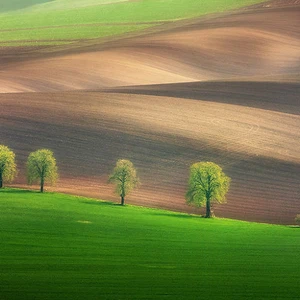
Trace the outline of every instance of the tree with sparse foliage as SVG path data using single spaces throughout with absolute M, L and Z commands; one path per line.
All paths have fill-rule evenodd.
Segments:
M 17 173 L 16 165 L 15 160 L 15 156 L 14 152 L 10 150 L 7 146 L 1 145 L 0 146 L 0 188 L 2 188 L 4 184 L 4 182 L 12 182 L 15 177 Z
M 57 170 L 56 161 L 51 150 L 45 149 L 41 149 L 31 153 L 30 154 L 27 161 L 27 178 L 28 184 L 32 184 L 36 182 L 40 182 L 40 192 L 44 193 L 44 184 L 47 182 L 54 185 L 58 178 L 58 174 Z
M 214 217 L 214 213 L 212 207 L 212 203 L 225 203 L 226 201 L 225 196 L 229 189 L 230 182 L 230 178 L 224 174 L 221 167 L 216 164 L 212 162 L 199 162 L 194 164 L 190 168 L 190 175 L 188 185 L 188 190 L 186 194 L 186 199 L 187 203 L 200 207 L 206 206 L 206 213 L 205 217 L 208 218 Z
M 139 180 L 136 173 L 136 170 L 133 165 L 131 161 L 122 159 L 117 161 L 116 165 L 112 173 L 109 177 L 109 182 L 115 183 L 116 187 L 116 191 L 117 195 L 120 195 L 121 199 L 121 205 L 124 205 L 125 201 L 125 196 L 130 192 L 136 187 L 137 187 Z

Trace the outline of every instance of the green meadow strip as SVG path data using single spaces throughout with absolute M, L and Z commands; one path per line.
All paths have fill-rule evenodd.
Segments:
M 300 259 L 300 228 L 238 221 L 226 219 L 206 219 L 191 215 L 163 210 L 131 206 L 121 206 L 113 203 L 61 194 L 49 193 L 41 194 L 37 192 L 5 188 L 0 190 L 0 236 L 1 240 L 0 255 L 0 299 L 204 299 L 299 299 L 300 274 L 297 270 Z
M 48 28 L 28 30 L 24 30 L 8 31 L 0 32 L 0 41 L 4 42 L 24 40 L 28 41 L 51 40 L 61 40 L 68 39 L 66 40 L 90 39 L 104 37 L 126 33 L 144 29 L 150 27 L 150 25 L 137 25 L 139 26 L 132 25 L 126 26 L 75 26 L 63 28 L 55 27 L 57 28 Z
M 201 0 L 203 1 L 195 0 L 166 0 L 162 1 L 158 0 L 141 0 L 139 1 L 131 1 L 119 2 L 108 5 L 91 6 L 71 9 L 68 4 L 64 10 L 62 5 L 61 10 L 51 10 L 51 2 L 46 5 L 47 9 L 43 9 L 43 5 L 37 6 L 33 12 L 19 11 L 12 13 L 0 15 L 0 29 L 26 28 L 33 28 L 46 26 L 61 25 L 101 23 L 118 22 L 138 22 L 161 21 L 165 21 L 191 18 L 210 13 L 220 12 L 245 6 L 265 1 L 259 0 Z M 54 0 L 53 5 L 59 2 Z M 39 11 L 38 7 L 42 8 Z
M 29 11 L 54 10 L 63 10 L 90 6 L 101 5 L 105 5 L 110 4 L 116 2 L 129 1 L 127 0 L 83 0 L 85 1 L 79 0 L 55 0 L 57 1 L 49 0 L 1 0 L 0 12 L 10 12 L 18 10 L 22 10 L 22 12 Z

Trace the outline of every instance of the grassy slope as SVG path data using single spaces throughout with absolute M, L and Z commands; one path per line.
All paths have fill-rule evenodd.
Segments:
M 78 8 L 82 8 L 91 6 L 95 6 L 111 4 L 117 2 L 123 2 L 132 1 L 130 0 L 56 0 L 52 1 L 43 1 L 46 3 L 42 3 L 39 5 L 31 6 L 26 9 L 26 11 L 41 11 L 58 10 L 62 10 Z M 38 1 L 42 1 L 40 0 L 35 0 Z
M 2 244 L 0 250 L 0 299 L 7 299 L 56 299 L 232 299 L 298 299 L 300 274 L 297 270 L 300 257 L 300 240 L 299 229 L 221 219 L 207 220 L 187 215 L 138 207 L 124 207 L 94 200 L 59 194 L 42 194 L 26 191 L 6 189 L 0 192 L 0 223 Z
M 64 1 L 65 5 L 60 6 L 59 10 L 54 8 L 59 1 L 50 2 L 43 5 L 37 5 L 30 9 L 24 10 L 18 10 L 11 13 L 0 15 L 0 26 L 1 30 L 10 30 L 2 40 L 9 41 L 10 37 L 14 40 L 27 40 L 32 38 L 36 40 L 47 39 L 55 39 L 68 38 L 69 32 L 65 29 L 61 29 L 58 35 L 41 30 L 37 30 L 37 34 L 32 37 L 29 32 L 25 32 L 21 30 L 15 31 L 17 29 L 32 28 L 36 28 L 48 26 L 60 26 L 105 23 L 112 23 L 127 22 L 132 23 L 141 22 L 164 21 L 169 21 L 194 17 L 209 13 L 218 12 L 252 4 L 262 2 L 262 0 L 217 0 L 213 1 L 207 0 L 203 1 L 195 0 L 186 0 L 183 6 L 181 0 L 169 0 L 165 1 L 151 0 L 146 0 L 142 1 L 134 1 L 113 3 L 108 5 L 102 5 L 71 8 L 69 1 Z M 109 35 L 119 34 L 120 30 L 117 26 L 109 28 L 103 35 L 101 28 L 89 28 L 90 31 L 94 32 L 93 36 L 100 37 Z M 82 38 L 82 36 L 75 37 L 77 30 L 73 28 L 75 36 L 70 38 Z M 135 27 L 135 30 L 140 30 L 140 27 Z M 96 32 L 100 32 L 98 36 Z
M 55 40 L 55 42 L 66 39 L 68 40 L 85 39 L 97 38 L 111 35 L 112 33 L 116 35 L 137 30 L 142 29 L 150 27 L 146 25 L 140 25 L 136 26 L 132 25 L 124 25 L 122 26 L 106 26 L 96 27 L 78 26 L 63 28 L 55 28 L 35 29 L 27 31 L 11 31 L 2 32 L 0 36 L 0 41 L 21 41 L 19 40 L 28 41 L 51 40 Z
M 10 12 L 18 10 L 24 10 L 29 11 L 40 10 L 68 9 L 71 8 L 84 7 L 96 5 L 107 4 L 111 3 L 125 1 L 129 0 L 1 0 L 0 13 L 5 12 Z
M 1 0 L 0 7 L 0 13 L 13 11 L 16 10 L 23 9 L 29 7 L 33 7 L 31 6 L 36 5 L 51 1 L 52 0 Z

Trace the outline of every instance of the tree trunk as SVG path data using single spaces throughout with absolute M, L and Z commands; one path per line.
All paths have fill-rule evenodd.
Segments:
M 43 193 L 44 191 L 44 179 L 45 178 L 41 177 L 41 181 L 40 192 Z
M 2 171 L 0 174 L 0 188 L 4 187 L 3 186 L 3 182 Z
M 121 205 L 123 206 L 125 202 L 124 196 L 122 194 L 121 196 Z
M 207 198 L 206 205 L 206 213 L 205 218 L 213 218 L 214 216 L 214 214 L 212 208 L 211 201 L 208 199 Z

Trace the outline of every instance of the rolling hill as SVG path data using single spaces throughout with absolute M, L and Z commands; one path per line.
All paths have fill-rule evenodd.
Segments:
M 0 74 L 0 92 L 52 91 L 86 89 L 97 89 L 105 87 L 199 81 L 234 79 L 241 80 L 244 76 L 247 80 L 256 81 L 265 76 L 276 76 L 282 78 L 291 74 L 299 74 L 300 62 L 300 46 L 298 25 L 299 17 L 299 6 L 279 9 L 260 9 L 234 13 L 228 15 L 189 21 L 183 21 L 165 25 L 163 32 L 155 32 L 132 38 L 127 38 L 88 45 L 84 43 L 79 47 L 72 45 L 56 51 L 51 48 L 31 49 L 21 47 L 14 50 L 2 49 L 1 61 L 3 70 Z
M 165 22 L 170 22 L 187 19 L 210 13 L 219 12 L 257 3 L 262 2 L 262 0 L 220 0 L 208 1 L 186 0 L 183 6 L 181 0 L 167 0 L 163 1 L 151 0 L 127 1 L 129 0 L 89 0 L 85 1 L 79 0 L 55 0 L 51 1 L 41 0 L 27 0 L 23 1 L 15 0 L 11 1 L 3 0 L 0 6 L 0 45 L 5 46 L 28 45 L 53 45 L 75 43 L 79 40 L 88 40 L 106 36 L 115 36 L 126 32 L 139 31 L 144 28 L 146 23 L 149 28 Z
M 133 35 L 125 35 L 119 38 L 86 40 L 66 45 L 46 47 L 4 47 L 0 49 L 1 68 L 0 75 L 0 116 L 1 142 L 16 150 L 20 170 L 17 185 L 25 185 L 24 165 L 29 152 L 42 147 L 51 148 L 57 157 L 61 178 L 57 189 L 65 192 L 117 200 L 112 193 L 112 187 L 107 184 L 107 177 L 118 158 L 129 158 L 137 166 L 142 182 L 140 189 L 129 197 L 127 202 L 190 212 L 199 212 L 185 205 L 184 200 L 189 165 L 195 161 L 208 160 L 220 164 L 232 179 L 232 187 L 228 196 L 228 204 L 216 207 L 217 215 L 255 221 L 291 224 L 299 210 L 300 138 L 299 96 L 300 44 L 299 18 L 300 8 L 298 1 L 272 1 L 232 12 L 164 23 Z

